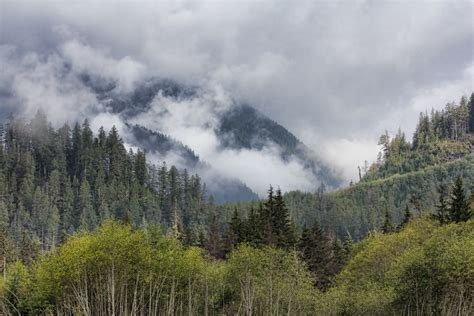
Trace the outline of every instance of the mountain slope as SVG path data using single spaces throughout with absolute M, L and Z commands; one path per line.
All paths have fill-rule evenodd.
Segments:
M 296 161 L 313 179 L 315 187 L 321 181 L 331 188 L 337 188 L 342 182 L 335 172 L 322 163 L 318 157 L 294 135 L 285 128 L 267 117 L 252 107 L 244 104 L 240 105 L 232 101 L 230 106 L 225 106 L 222 112 L 222 104 L 209 105 L 208 103 L 219 103 L 219 101 L 211 100 L 204 100 L 203 106 L 209 107 L 208 120 L 199 123 L 212 129 L 220 144 L 220 150 L 231 149 L 244 149 L 262 151 L 269 146 L 274 146 L 276 155 L 285 162 Z M 147 114 L 153 108 L 153 116 L 166 116 L 170 110 L 157 104 L 164 99 L 177 103 L 192 102 L 202 97 L 202 91 L 195 87 L 186 86 L 173 81 L 153 78 L 142 82 L 131 92 L 125 94 L 117 93 L 113 88 L 113 84 L 106 85 L 108 89 L 103 88 L 104 84 L 96 84 L 89 77 L 86 82 L 98 95 L 100 100 L 106 103 L 109 109 L 118 114 L 127 122 Z M 159 147 L 161 155 L 166 155 L 165 148 L 169 152 L 173 150 L 175 146 L 168 146 L 169 140 L 169 134 L 165 138 L 157 136 L 153 143 Z M 153 126 L 146 126 L 149 131 L 164 135 L 162 126 L 154 124 Z M 140 133 L 134 130 L 136 145 L 139 146 L 141 141 Z M 150 149 L 148 137 L 144 137 L 142 145 Z M 193 144 L 184 144 L 192 149 Z M 167 144 L 161 146 L 160 141 Z M 206 156 L 200 158 L 206 160 Z
M 380 230 L 386 213 L 390 214 L 395 224 L 400 223 L 407 207 L 414 216 L 435 213 L 441 193 L 449 200 L 449 190 L 456 178 L 461 177 L 464 183 L 465 192 L 472 191 L 474 183 L 474 131 L 467 128 L 470 112 L 466 109 L 473 108 L 474 95 L 469 102 L 463 97 L 458 105 L 450 103 L 442 111 L 433 111 L 431 117 L 422 114 L 411 143 L 407 141 L 405 135 L 400 131 L 392 138 L 386 133 L 380 137 L 379 143 L 382 147 L 378 161 L 371 165 L 362 177 L 361 181 L 346 188 L 327 193 L 322 186 L 316 193 L 305 193 L 296 191 L 285 194 L 285 199 L 293 221 L 300 227 L 316 220 L 342 238 L 348 234 L 356 240 L 365 238 L 369 232 Z M 234 206 L 223 206 L 223 212 L 227 214 L 227 221 Z M 241 205 L 240 208 L 249 209 L 251 205 Z M 440 187 L 446 187 L 448 192 L 443 192 Z
M 335 175 L 334 171 L 329 168 L 303 143 L 294 135 L 281 125 L 270 119 L 254 108 L 248 105 L 240 105 L 232 108 L 223 114 L 221 118 L 220 125 L 216 132 L 220 136 L 222 147 L 227 148 L 241 149 L 241 148 L 261 150 L 270 143 L 277 145 L 280 150 L 281 158 L 287 161 L 295 159 L 299 162 L 320 181 L 332 188 L 338 188 L 341 184 L 341 179 Z
M 257 196 L 243 183 L 244 179 L 232 179 L 241 175 L 226 176 L 215 170 L 211 162 L 213 157 L 207 157 L 200 148 L 192 148 L 201 145 L 184 141 L 179 136 L 181 130 L 192 128 L 206 131 L 206 137 L 216 139 L 217 143 L 213 153 L 221 153 L 227 150 L 248 150 L 279 162 L 280 167 L 290 163 L 297 165 L 306 187 L 311 186 L 317 187 L 321 183 L 332 189 L 339 187 L 342 181 L 334 171 L 329 168 L 306 146 L 289 131 L 278 123 L 273 121 L 249 105 L 239 104 L 232 100 L 228 101 L 212 96 L 214 92 L 205 91 L 201 88 L 181 84 L 172 80 L 152 78 L 139 82 L 132 91 L 124 93 L 116 88 L 116 83 L 89 76 L 83 76 L 82 81 L 97 95 L 97 99 L 105 105 L 108 111 L 117 115 L 126 123 L 131 135 L 127 141 L 137 147 L 144 148 L 161 160 L 173 158 L 172 163 L 192 170 L 201 174 L 218 201 L 223 202 L 255 199 Z M 176 125 L 170 125 L 170 121 L 175 121 L 177 115 L 179 116 Z M 201 152 L 201 157 L 196 156 L 195 152 Z M 180 111 L 187 114 L 176 114 Z M 205 176 L 212 173 L 212 177 Z M 248 164 L 254 163 L 248 160 Z
M 165 134 L 151 130 L 139 125 L 133 125 L 127 124 L 128 132 L 134 137 L 128 137 L 127 140 L 130 144 L 144 149 L 149 155 L 157 157 L 162 161 L 172 160 L 175 163 L 184 168 L 188 168 L 193 172 L 200 174 L 207 186 L 208 194 L 213 196 L 215 202 L 220 203 L 243 201 L 249 201 L 258 199 L 258 195 L 246 185 L 237 179 L 225 177 L 213 170 L 212 166 L 200 159 L 191 148 Z

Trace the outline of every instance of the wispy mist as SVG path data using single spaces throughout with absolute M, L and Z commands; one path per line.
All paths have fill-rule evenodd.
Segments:
M 12 91 L 27 113 L 42 105 L 54 121 L 72 120 L 102 112 L 106 104 L 78 82 L 78 74 L 87 73 L 112 80 L 118 91 L 127 92 L 142 78 L 153 76 L 173 79 L 213 91 L 217 88 L 231 99 L 248 102 L 291 130 L 327 161 L 344 170 L 347 180 L 356 178 L 356 165 L 375 158 L 374 148 L 377 138 L 385 129 L 396 131 L 399 126 L 411 132 L 419 111 L 444 105 L 437 100 L 450 100 L 471 92 L 473 81 L 472 73 L 474 32 L 471 1 L 420 1 L 387 2 L 355 1 L 257 1 L 253 2 L 175 1 L 140 2 L 92 1 L 88 2 L 52 1 L 2 1 L 0 8 L 0 74 L 2 111 L 15 105 L 6 91 Z M 188 126 L 175 131 L 173 136 L 186 143 L 193 132 L 204 155 L 215 150 L 211 134 L 200 133 Z M 358 162 L 347 161 L 346 157 L 355 157 Z

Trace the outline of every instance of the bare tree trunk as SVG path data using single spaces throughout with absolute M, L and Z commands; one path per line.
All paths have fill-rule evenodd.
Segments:
M 111 316 L 115 316 L 115 268 L 114 261 L 112 261 L 111 269 Z

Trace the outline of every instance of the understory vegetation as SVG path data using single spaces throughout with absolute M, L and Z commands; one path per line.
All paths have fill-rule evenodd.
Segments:
M 341 273 L 334 278 L 332 287 L 323 292 L 314 286 L 314 277 L 299 253 L 267 246 L 262 247 L 240 244 L 225 261 L 215 261 L 206 256 L 200 247 L 184 247 L 175 239 L 166 237 L 156 228 L 134 230 L 129 226 L 110 221 L 105 223 L 95 232 L 76 234 L 57 249 L 41 256 L 29 266 L 17 261 L 8 266 L 7 277 L 0 282 L 0 293 L 3 298 L 0 308 L 4 314 L 118 315 L 130 314 L 141 315 L 222 315 L 256 315 L 279 314 L 302 315 L 385 315 L 389 314 L 412 315 L 469 315 L 474 307 L 473 289 L 474 279 L 474 221 L 441 225 L 432 218 L 420 218 L 411 222 L 399 232 L 386 234 L 376 233 L 351 247 L 350 258 Z

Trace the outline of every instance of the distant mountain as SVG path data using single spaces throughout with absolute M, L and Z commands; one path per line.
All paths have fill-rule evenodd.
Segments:
M 295 136 L 284 127 L 269 118 L 251 106 L 245 104 L 233 107 L 222 116 L 219 129 L 215 132 L 219 135 L 223 147 L 238 149 L 245 148 L 262 150 L 267 144 L 271 143 L 277 145 L 280 150 L 281 158 L 286 161 L 293 159 L 297 160 L 315 176 L 315 178 L 332 188 L 338 188 L 341 184 L 341 179 L 328 167 L 303 143 Z
M 247 185 L 236 179 L 229 179 L 219 174 L 212 169 L 212 166 L 200 160 L 193 150 L 187 146 L 165 134 L 151 130 L 139 125 L 135 125 L 127 124 L 128 134 L 133 136 L 127 139 L 127 142 L 144 150 L 149 154 L 163 158 L 161 160 L 166 161 L 167 156 L 171 154 L 175 157 L 180 158 L 180 166 L 191 170 L 198 173 L 205 181 L 209 192 L 215 199 L 217 203 L 244 201 L 248 201 L 258 199 L 258 195 L 251 190 Z M 176 158 L 173 158 L 174 162 L 176 163 Z
M 133 137 L 126 140 L 130 143 L 141 148 L 147 152 L 158 155 L 161 157 L 166 157 L 171 151 L 180 157 L 181 157 L 183 166 L 194 169 L 197 168 L 200 162 L 199 158 L 192 149 L 167 135 L 157 131 L 153 131 L 137 124 L 134 125 L 126 124 L 129 132 Z
M 283 161 L 295 160 L 305 168 L 315 181 L 315 187 L 322 181 L 328 188 L 338 188 L 343 181 L 328 167 L 304 144 L 295 136 L 285 128 L 249 105 L 235 103 L 227 110 L 217 115 L 218 123 L 214 130 L 222 149 L 247 149 L 260 151 L 270 144 L 278 149 L 278 154 Z M 99 100 L 104 103 L 111 112 L 118 114 L 126 121 L 133 121 L 133 118 L 150 110 L 153 101 L 157 95 L 179 101 L 190 100 L 199 96 L 200 90 L 196 87 L 180 84 L 172 80 L 152 78 L 139 83 L 134 90 L 128 93 L 116 93 L 115 83 L 83 75 L 82 81 L 97 94 Z M 183 144 L 162 132 L 162 127 L 158 126 L 149 127 L 127 125 L 133 135 L 132 144 L 145 149 L 149 152 L 165 157 L 172 152 L 182 158 L 183 166 L 204 174 L 213 173 L 212 182 L 218 179 L 219 185 L 209 185 L 210 190 L 214 187 L 223 193 L 215 195 L 218 201 L 229 201 L 248 200 L 258 197 L 245 184 L 234 179 L 226 179 L 212 170 L 212 166 L 201 160 L 187 144 Z

